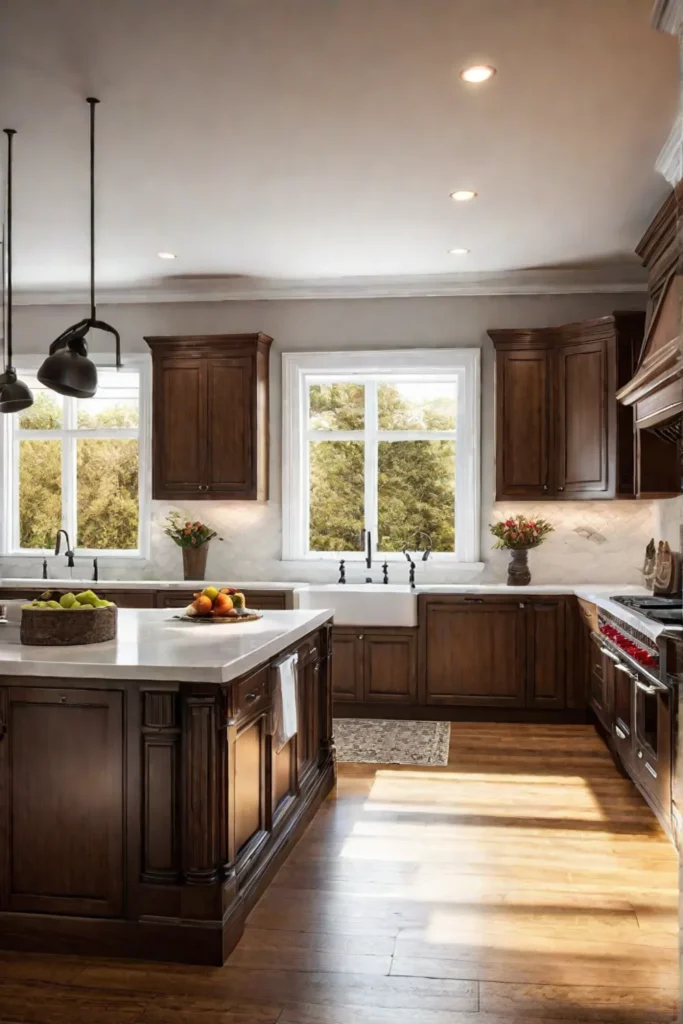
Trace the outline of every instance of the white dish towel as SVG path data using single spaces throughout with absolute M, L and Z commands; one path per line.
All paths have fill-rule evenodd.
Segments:
M 273 699 L 273 717 L 272 732 L 276 751 L 279 752 L 298 731 L 297 712 L 297 669 L 298 655 L 295 653 L 284 658 L 274 664 L 275 680 Z

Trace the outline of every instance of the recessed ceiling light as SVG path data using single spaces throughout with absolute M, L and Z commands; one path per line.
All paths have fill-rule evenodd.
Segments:
M 490 79 L 496 73 L 496 69 L 490 65 L 473 65 L 463 69 L 460 73 L 461 79 L 469 83 L 480 84 Z
M 452 192 L 450 196 L 453 200 L 461 202 L 464 201 L 468 201 L 474 199 L 477 195 L 476 191 L 470 190 L 457 190 Z
M 176 258 L 176 255 L 170 252 L 158 252 L 157 255 L 159 258 L 167 260 L 172 260 Z
M 448 250 L 449 254 L 458 256 L 465 255 L 469 254 L 470 249 L 464 248 L 453 248 Z

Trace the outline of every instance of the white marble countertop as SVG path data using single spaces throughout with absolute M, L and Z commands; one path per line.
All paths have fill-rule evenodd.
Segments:
M 291 591 L 308 587 L 306 583 L 293 581 L 281 582 L 223 582 L 219 584 L 215 581 L 159 580 L 110 580 L 105 578 L 95 581 L 85 578 L 66 577 L 56 579 L 16 578 L 0 578 L 0 586 L 11 588 L 23 587 L 42 590 L 52 589 L 67 589 L 122 590 L 151 589 L 168 590 L 200 590 L 213 583 L 222 586 L 232 586 L 245 591 L 251 590 L 264 591 Z
M 509 586 L 505 583 L 491 584 L 441 584 L 419 585 L 415 587 L 415 593 L 438 594 L 484 594 L 504 596 L 508 594 L 513 595 L 531 594 L 546 595 L 569 595 L 584 596 L 588 594 L 629 595 L 646 595 L 650 593 L 643 586 L 627 584 L 532 584 L 525 586 Z
M 175 619 L 173 610 L 118 609 L 118 638 L 104 643 L 65 647 L 24 646 L 20 642 L 17 622 L 0 625 L 0 675 L 70 678 L 75 676 L 89 679 L 227 683 L 265 663 L 332 617 L 329 610 L 282 610 L 265 612 L 260 620 L 235 624 L 198 624 Z

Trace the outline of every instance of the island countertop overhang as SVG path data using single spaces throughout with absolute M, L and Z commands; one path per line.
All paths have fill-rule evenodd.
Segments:
M 18 623 L 0 625 L 0 676 L 9 676 L 122 681 L 227 684 L 269 661 L 330 620 L 333 613 L 330 609 L 266 611 L 261 619 L 246 623 L 198 624 L 180 620 L 170 610 L 134 609 L 119 609 L 117 639 L 98 644 L 57 647 L 26 646 L 20 643 Z

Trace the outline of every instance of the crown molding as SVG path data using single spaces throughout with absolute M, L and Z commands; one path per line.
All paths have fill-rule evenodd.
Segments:
M 651 16 L 651 27 L 659 31 L 666 32 L 671 34 L 678 35 L 683 21 L 683 0 L 655 0 Z
M 637 263 L 623 266 L 579 269 L 557 269 L 437 275 L 296 280 L 246 278 L 211 278 L 160 282 L 125 288 L 99 288 L 98 305 L 250 301 L 491 296 L 630 293 L 646 291 L 646 276 Z M 89 303 L 89 295 L 85 289 L 65 289 L 61 290 L 15 292 L 16 305 L 81 305 Z

